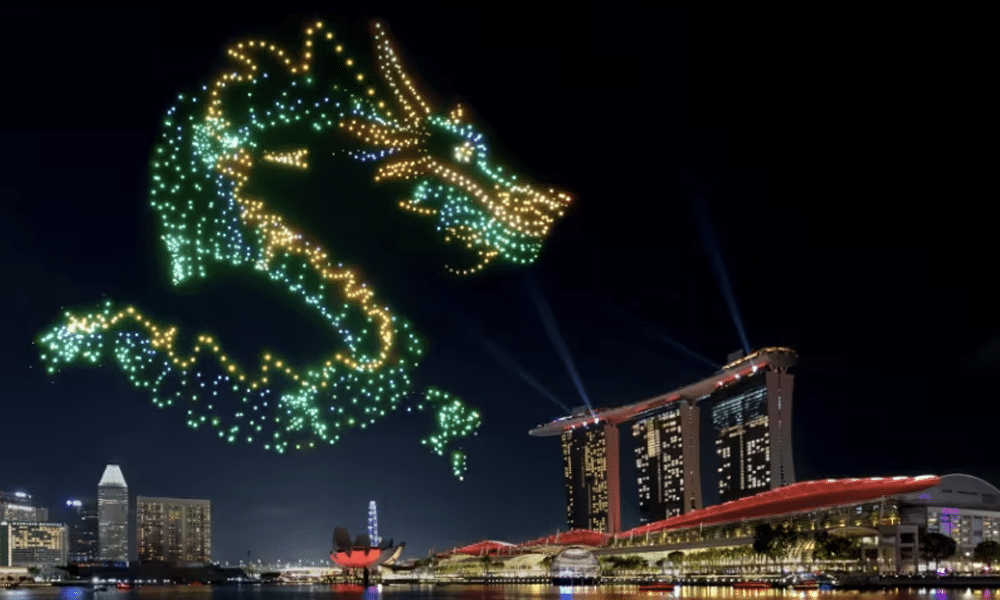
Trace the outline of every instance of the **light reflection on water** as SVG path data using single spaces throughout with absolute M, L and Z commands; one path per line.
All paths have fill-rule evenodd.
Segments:
M 354 600 L 552 600 L 640 599 L 649 600 L 786 598 L 790 600 L 876 600 L 1000 600 L 999 590 L 942 589 L 859 591 L 734 590 L 728 587 L 700 587 L 678 586 L 672 592 L 641 591 L 635 586 L 561 587 L 543 585 L 493 586 L 455 585 L 405 585 L 375 586 L 365 589 L 358 585 L 308 586 L 173 586 L 141 588 L 127 591 L 110 590 L 101 592 L 79 587 L 0 590 L 0 600 L 314 600 L 329 598 Z

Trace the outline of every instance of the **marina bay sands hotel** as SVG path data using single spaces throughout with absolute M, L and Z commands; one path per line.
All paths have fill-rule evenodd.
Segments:
M 796 353 L 789 348 L 770 347 L 742 356 L 731 356 L 731 361 L 710 377 L 648 400 L 614 408 L 578 409 L 572 414 L 531 430 L 530 436 L 561 436 L 568 525 L 572 529 L 588 529 L 617 533 L 621 531 L 619 464 L 620 460 L 619 425 L 630 424 L 636 443 L 637 482 L 641 522 L 651 522 L 703 508 L 701 472 L 702 441 L 700 436 L 702 407 L 710 410 L 715 452 L 719 465 L 716 482 L 721 503 L 795 483 L 792 455 L 791 422 L 793 376 L 786 371 L 796 363 Z

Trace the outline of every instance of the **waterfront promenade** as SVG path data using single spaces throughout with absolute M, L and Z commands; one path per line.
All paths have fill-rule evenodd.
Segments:
M 1000 577 L 961 576 L 951 577 L 905 577 L 851 576 L 835 580 L 831 587 L 835 589 L 857 590 L 928 589 L 985 589 L 1000 590 Z M 768 577 L 749 578 L 723 576 L 685 577 L 622 576 L 618 577 L 603 577 L 597 587 L 607 587 L 632 586 L 658 582 L 670 582 L 680 586 L 729 588 L 735 583 L 743 581 L 767 581 L 777 589 L 791 588 L 788 578 Z M 552 582 L 548 576 L 526 575 L 526 576 L 397 576 L 382 579 L 382 585 L 409 585 L 414 584 L 437 585 L 485 585 L 494 586 L 517 585 L 548 585 Z

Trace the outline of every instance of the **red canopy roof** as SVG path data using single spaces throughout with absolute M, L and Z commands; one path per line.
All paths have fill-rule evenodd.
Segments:
M 570 545 L 601 546 L 605 544 L 610 535 L 602 532 L 584 529 L 576 529 L 565 532 L 521 543 L 519 546 L 524 547 L 550 545 Z
M 443 553 L 446 556 L 454 554 L 464 554 L 476 556 L 485 555 L 512 554 L 517 551 L 517 546 L 506 542 L 487 540 L 482 541 Z
M 737 500 L 706 508 L 645 525 L 617 534 L 619 538 L 661 531 L 727 523 L 811 510 L 823 507 L 855 504 L 878 498 L 922 490 L 940 484 L 940 476 L 925 475 L 918 477 L 904 477 L 825 480 L 798 483 Z

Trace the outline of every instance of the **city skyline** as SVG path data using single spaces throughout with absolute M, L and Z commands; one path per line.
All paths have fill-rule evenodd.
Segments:
M 948 276 L 956 241 L 927 235 L 943 228 L 924 212 L 900 209 L 898 180 L 919 178 L 907 160 L 909 120 L 859 96 L 896 98 L 859 53 L 836 54 L 842 36 L 813 24 L 792 31 L 763 19 L 705 18 L 608 4 L 590 13 L 486 8 L 462 12 L 379 7 L 367 13 L 323 11 L 359 56 L 369 51 L 367 20 L 379 16 L 389 26 L 421 91 L 441 107 L 461 100 L 503 160 L 532 181 L 566 190 L 573 198 L 565 219 L 555 224 L 536 264 L 456 279 L 443 270 L 449 256 L 429 223 L 398 211 L 401 188 L 373 183 L 364 168 L 346 183 L 318 177 L 305 201 L 286 201 L 289 217 L 366 274 L 378 292 L 427 336 L 428 354 L 415 379 L 453 391 L 483 415 L 479 435 L 464 444 L 469 470 L 462 482 L 419 442 L 425 422 L 395 415 L 371 430 L 352 430 L 333 446 L 280 456 L 249 445 L 228 445 L 208 430 L 187 428 L 182 408 L 157 408 L 117 373 L 78 366 L 47 376 L 33 341 L 68 309 L 110 297 L 146 306 L 152 315 L 182 324 L 184 340 L 206 331 L 226 339 L 246 363 L 270 348 L 303 362 L 330 349 L 315 320 L 261 283 L 234 275 L 175 290 L 148 199 L 149 156 L 164 112 L 178 94 L 197 88 L 223 63 L 225 42 L 255 35 L 296 47 L 307 14 L 203 14 L 195 29 L 182 14 L 160 15 L 154 24 L 141 13 L 8 13 L 16 28 L 8 55 L 39 45 L 10 75 L 22 84 L 0 135 L 5 176 L 0 184 L 1 309 L 13 318 L 0 344 L 6 414 L 17 422 L 0 449 L 20 458 L 3 473 L 0 490 L 27 491 L 56 518 L 67 499 L 91 496 L 103 465 L 120 464 L 133 495 L 211 499 L 214 559 L 221 561 L 325 559 L 334 525 L 364 531 L 369 500 L 378 501 L 380 536 L 407 542 L 406 558 L 487 538 L 525 540 L 566 528 L 560 449 L 525 432 L 589 402 L 595 407 L 627 405 L 710 375 L 738 347 L 789 346 L 797 351 L 793 437 L 796 479 L 962 472 L 999 482 L 987 437 L 939 425 L 943 415 L 978 415 L 997 369 L 995 317 L 982 298 Z M 632 434 L 621 430 L 622 529 L 640 524 Z M 718 492 L 702 472 L 703 505 L 718 502 Z M 69 52 L 79 69 L 55 70 Z

